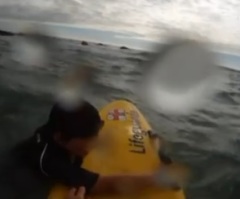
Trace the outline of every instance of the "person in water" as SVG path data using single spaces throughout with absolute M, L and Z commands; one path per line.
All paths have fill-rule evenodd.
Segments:
M 31 165 L 39 171 L 47 178 L 64 184 L 75 189 L 82 187 L 86 190 L 86 194 L 107 194 L 121 194 L 123 189 L 119 186 L 131 187 L 132 192 L 145 188 L 152 187 L 163 187 L 169 189 L 179 188 L 175 181 L 162 181 L 158 173 L 138 175 L 118 175 L 106 176 L 89 171 L 81 167 L 84 158 L 96 145 L 98 141 L 98 134 L 104 125 L 104 120 L 103 122 L 96 107 L 85 101 L 76 108 L 71 110 L 67 110 L 57 103 L 53 106 L 47 123 L 36 130 L 35 134 L 25 143 L 27 146 L 28 156 L 27 158 Z

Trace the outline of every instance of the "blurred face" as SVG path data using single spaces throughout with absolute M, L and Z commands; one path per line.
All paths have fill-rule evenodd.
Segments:
M 55 141 L 67 150 L 73 155 L 79 156 L 82 157 L 87 155 L 93 148 L 97 146 L 98 142 L 98 135 L 87 138 L 74 138 L 67 141 L 62 140 L 61 137 L 61 133 L 56 133 L 54 137 Z M 99 127 L 99 131 L 101 130 L 104 124 L 102 121 Z
M 97 145 L 98 140 L 98 136 L 94 136 L 94 137 L 82 139 L 80 138 L 75 138 L 70 140 L 66 142 L 65 141 L 64 148 L 66 148 L 71 154 L 82 157 L 87 155 L 90 151 L 91 150 Z

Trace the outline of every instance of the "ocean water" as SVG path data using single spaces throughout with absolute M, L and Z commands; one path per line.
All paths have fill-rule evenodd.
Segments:
M 10 45 L 14 37 L 0 37 L 0 148 L 1 154 L 12 147 L 19 142 L 32 134 L 35 129 L 46 121 L 49 111 L 54 99 L 52 94 L 55 87 L 61 76 L 74 67 L 83 65 L 88 65 L 94 73 L 95 77 L 91 85 L 91 89 L 86 95 L 87 99 L 99 108 L 116 99 L 126 98 L 132 100 L 143 113 L 152 125 L 153 129 L 168 141 L 171 149 L 170 153 L 174 160 L 187 164 L 190 168 L 192 173 L 192 177 L 185 191 L 189 199 L 240 199 L 240 134 L 239 130 L 240 126 L 240 72 L 224 68 L 221 69 L 225 75 L 224 84 L 218 91 L 214 99 L 207 104 L 203 109 L 195 112 L 188 116 L 168 116 L 154 111 L 141 101 L 134 91 L 134 86 L 141 78 L 143 71 L 141 64 L 145 59 L 146 53 L 132 50 L 121 50 L 117 47 L 103 46 L 92 44 L 83 47 L 80 42 L 68 40 L 56 40 L 59 44 L 58 48 L 51 51 L 51 62 L 49 66 L 45 67 L 37 67 L 27 68 L 12 58 Z

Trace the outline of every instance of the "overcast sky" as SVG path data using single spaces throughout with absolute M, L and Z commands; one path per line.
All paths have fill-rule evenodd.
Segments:
M 173 29 L 192 31 L 196 34 L 198 34 L 219 43 L 232 44 L 236 44 L 240 45 L 240 0 L 20 0 L 0 0 L 0 17 L 5 18 L 26 19 L 52 22 L 69 23 L 83 27 L 114 31 L 122 33 L 130 33 L 131 37 L 139 38 L 152 39 L 158 38 L 161 34 Z M 121 35 L 119 37 L 125 37 Z

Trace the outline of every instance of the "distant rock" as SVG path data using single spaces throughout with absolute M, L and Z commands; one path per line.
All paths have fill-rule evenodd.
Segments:
M 115 69 L 113 70 L 121 70 L 122 66 L 118 65 L 114 65 L 111 67 Z
M 143 62 L 145 60 L 142 58 L 129 57 L 125 58 L 130 61 L 131 61 L 139 63 Z
M 104 46 L 104 44 L 100 43 L 96 44 L 99 46 Z
M 15 34 L 16 33 L 7 32 L 9 31 L 4 31 L 0 30 L 0 36 L 14 36 Z
M 121 47 L 120 48 L 120 49 L 125 50 L 130 49 L 124 46 L 123 46 Z
M 89 45 L 88 44 L 88 42 L 84 41 L 82 41 L 81 44 L 85 46 Z
M 17 33 L 18 36 L 25 36 L 25 34 L 23 33 Z
M 147 57 L 152 56 L 152 53 L 148 52 L 141 52 L 140 55 L 144 56 L 142 57 Z

